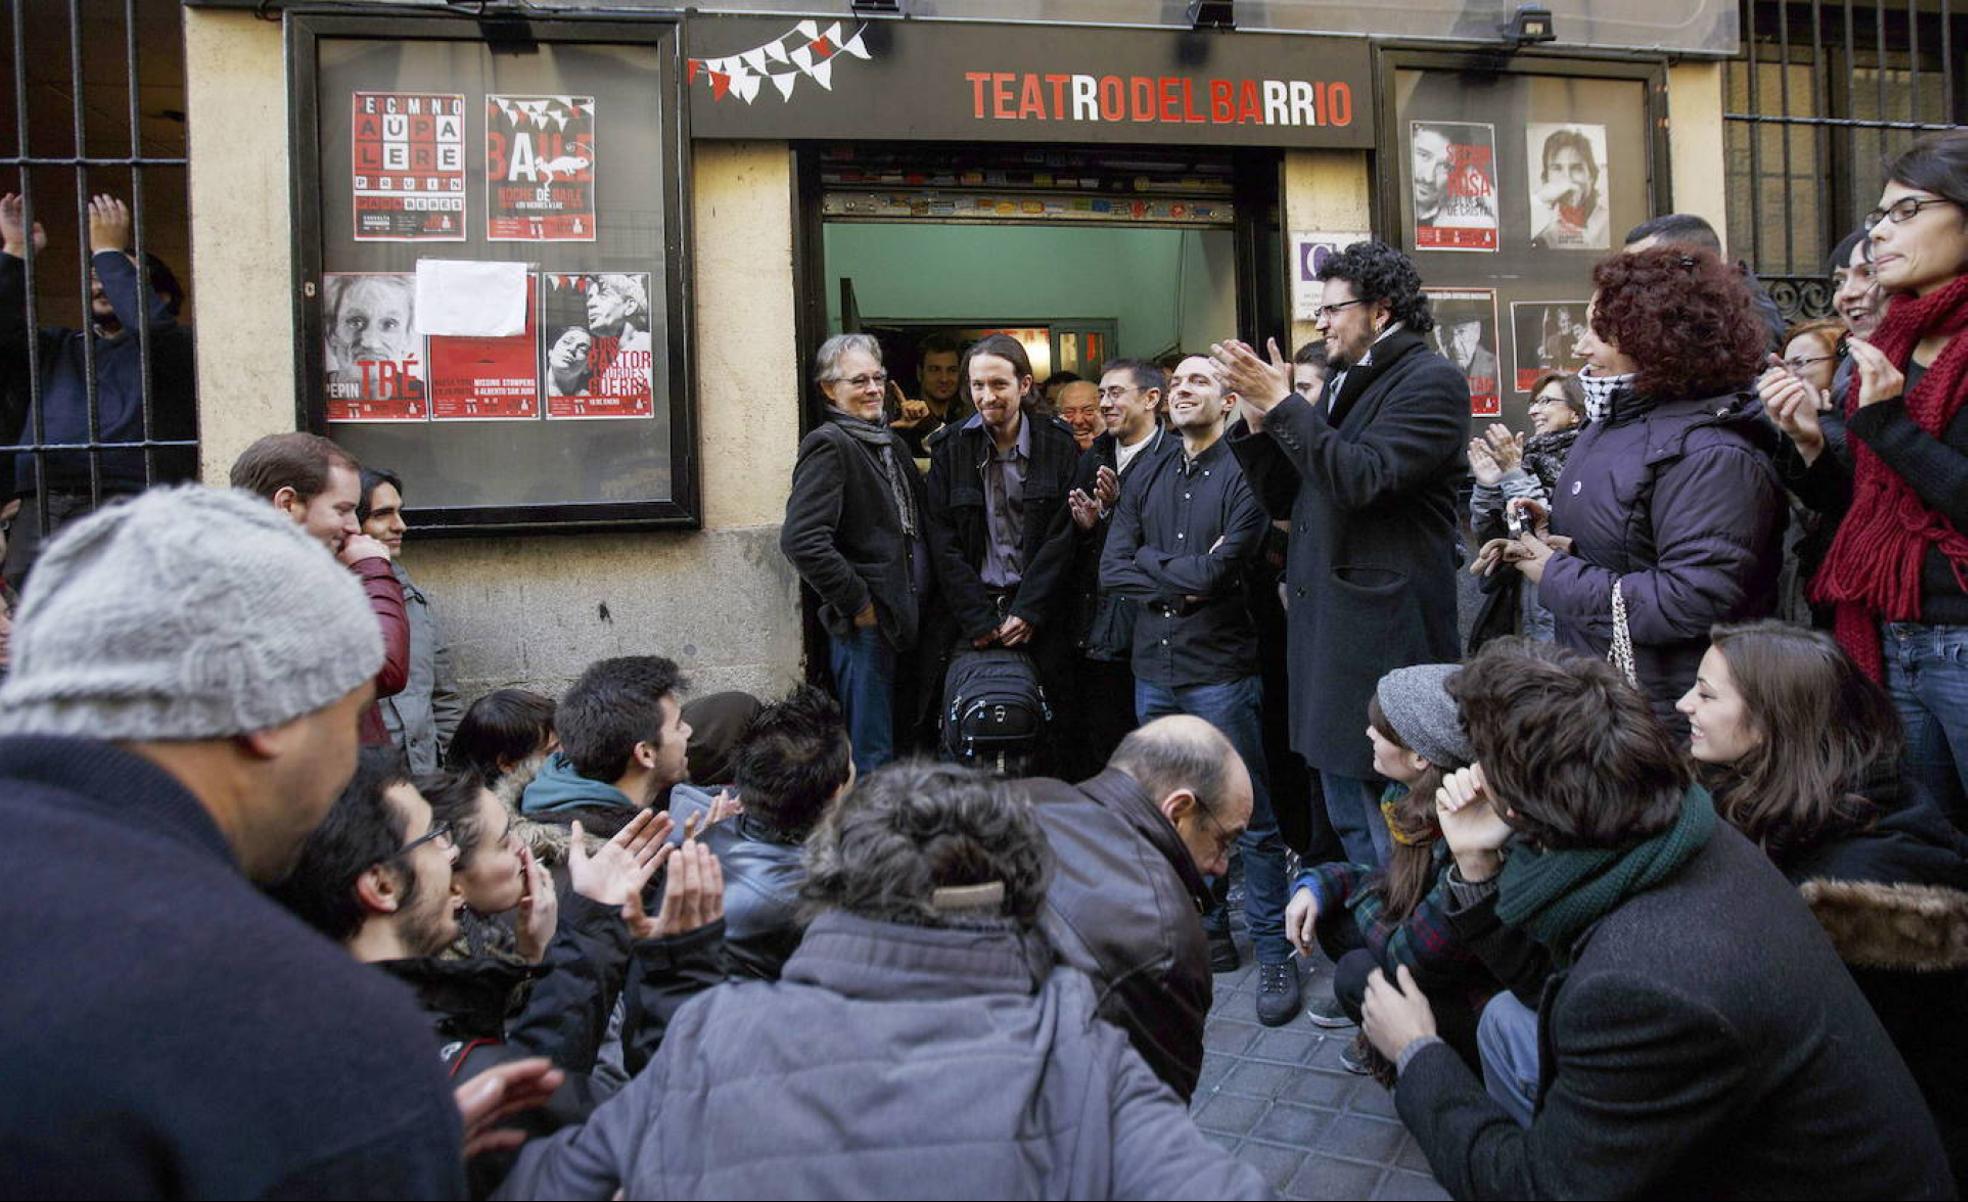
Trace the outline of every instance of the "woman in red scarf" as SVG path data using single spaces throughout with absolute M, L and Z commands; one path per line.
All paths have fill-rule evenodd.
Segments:
M 1922 138 L 1889 166 L 1879 208 L 1866 218 L 1875 277 L 1888 298 L 1887 314 L 1870 338 L 1849 341 L 1859 379 L 1846 400 L 1851 463 L 1829 454 L 1807 388 L 1765 387 L 1768 410 L 1808 468 L 1808 500 L 1844 510 L 1835 539 L 1813 583 L 1813 599 L 1836 606 L 1836 638 L 1870 676 L 1886 685 L 1906 725 L 1908 778 L 1927 789 L 1958 826 L 1968 828 L 1968 337 L 1958 336 L 1968 329 L 1968 131 L 1954 130 Z

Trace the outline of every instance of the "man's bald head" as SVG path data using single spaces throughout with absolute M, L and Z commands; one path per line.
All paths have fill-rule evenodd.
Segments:
M 1240 757 L 1226 736 L 1208 721 L 1189 715 L 1174 715 L 1155 719 L 1126 735 L 1107 765 L 1130 776 L 1154 802 L 1180 790 L 1190 790 L 1204 809 L 1214 812 L 1234 793 L 1249 794 L 1249 776 Z

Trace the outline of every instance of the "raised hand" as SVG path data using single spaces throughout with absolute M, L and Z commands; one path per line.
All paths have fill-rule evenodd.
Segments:
M 1484 433 L 1489 449 L 1501 472 L 1506 473 L 1520 465 L 1524 438 L 1521 434 L 1513 435 L 1505 425 L 1498 423 L 1491 423 Z
M 1241 401 L 1263 415 L 1291 395 L 1290 368 L 1274 338 L 1267 340 L 1268 362 L 1246 343 L 1234 339 L 1211 344 L 1211 355 L 1223 369 L 1226 383 L 1225 391 L 1236 393 Z
M 1101 507 L 1111 510 L 1117 502 L 1119 493 L 1119 482 L 1117 474 L 1113 468 L 1103 465 L 1097 469 L 1093 498 Z
M 694 931 L 722 918 L 724 889 L 721 868 L 717 859 L 705 845 L 690 839 L 680 846 L 670 858 L 662 903 L 656 918 L 647 917 L 639 892 L 621 906 L 622 918 L 636 939 L 668 938 Z
M 1904 374 L 1886 355 L 1864 339 L 1852 337 L 1847 344 L 1855 361 L 1858 378 L 1858 406 L 1861 408 L 1900 397 L 1905 389 Z
M 127 206 L 117 198 L 106 194 L 99 194 L 91 199 L 88 205 L 88 225 L 89 245 L 92 254 L 107 252 L 122 253 L 128 251 L 131 229 L 131 218 Z
M 527 848 L 522 847 L 520 853 L 523 890 L 516 917 L 516 949 L 521 957 L 530 963 L 539 964 L 553 938 L 557 925 L 557 895 L 549 872 Z
M 1474 883 L 1494 876 L 1501 864 L 1501 849 L 1514 832 L 1498 811 L 1479 763 L 1452 773 L 1444 779 L 1436 794 L 1438 821 L 1464 880 Z
M 579 821 L 574 822 L 568 855 L 569 882 L 577 893 L 601 905 L 622 906 L 632 898 L 639 899 L 642 890 L 673 850 L 667 839 L 675 824 L 667 812 L 644 810 L 591 855 L 587 852 Z
M 1499 483 L 1505 470 L 1497 461 L 1485 438 L 1472 438 L 1468 444 L 1468 457 L 1472 474 L 1480 485 L 1494 487 Z
M 0 197 L 0 250 L 24 259 L 29 237 L 25 222 L 25 205 L 21 195 L 14 193 L 8 193 Z M 31 239 L 33 250 L 37 253 L 44 251 L 47 243 L 46 233 L 40 222 L 34 222 Z
M 1821 400 L 1812 388 L 1784 367 L 1771 367 L 1758 379 L 1757 389 L 1766 413 L 1772 422 L 1793 444 L 1808 465 L 1822 452 L 1825 442 L 1820 420 Z
M 1074 489 L 1067 494 L 1072 520 L 1080 529 L 1090 531 L 1099 523 L 1100 504 L 1081 489 Z

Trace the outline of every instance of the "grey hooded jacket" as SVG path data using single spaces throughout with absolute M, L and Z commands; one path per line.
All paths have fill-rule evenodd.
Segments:
M 411 661 L 408 682 L 400 692 L 377 702 L 392 743 L 404 751 L 412 772 L 420 774 L 436 771 L 441 762 L 442 750 L 461 720 L 465 707 L 453 676 L 450 654 L 433 607 L 427 595 L 414 585 L 400 562 L 392 562 L 392 570 L 402 589 L 410 626 Z

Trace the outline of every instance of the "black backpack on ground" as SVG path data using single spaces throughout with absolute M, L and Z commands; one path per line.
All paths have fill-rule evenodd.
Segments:
M 956 761 L 1005 773 L 1020 773 L 1037 752 L 1052 717 L 1030 656 L 1017 649 L 993 648 L 960 652 L 953 658 L 946 673 L 942 722 L 943 751 Z

